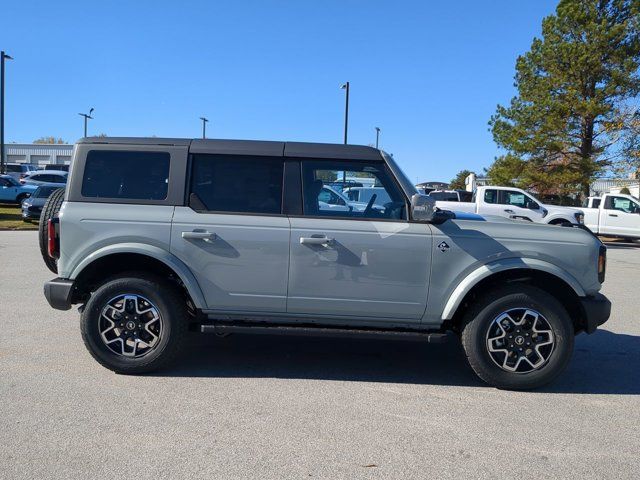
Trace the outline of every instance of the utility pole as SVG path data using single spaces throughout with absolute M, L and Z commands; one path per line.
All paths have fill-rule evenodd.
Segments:
M 0 55 L 0 174 L 5 173 L 5 154 L 4 131 L 4 98 L 5 90 L 4 86 L 5 84 L 5 59 L 11 60 L 13 58 L 1 50 Z
M 208 119 L 204 117 L 200 117 L 200 120 L 202 120 L 202 138 L 205 139 L 206 139 L 206 123 L 210 121 Z
M 345 112 L 344 133 L 344 144 L 348 144 L 348 122 L 349 104 L 350 84 L 348 81 L 340 87 L 346 91 L 345 102 Z
M 87 120 L 89 119 L 93 119 L 93 117 L 91 115 L 94 110 L 93 106 L 89 111 L 89 114 L 79 113 L 80 116 L 84 117 L 84 137 L 87 137 Z
M 381 129 L 379 127 L 375 127 L 376 133 L 376 149 L 380 148 L 379 147 L 379 136 Z

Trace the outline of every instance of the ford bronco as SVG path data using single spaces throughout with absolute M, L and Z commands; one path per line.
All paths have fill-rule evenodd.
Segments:
M 431 342 L 458 335 L 471 367 L 482 380 L 499 388 L 530 389 L 553 380 L 571 360 L 575 333 L 591 333 L 609 318 L 611 304 L 599 291 L 605 275 L 606 249 L 593 234 L 580 228 L 561 228 L 503 218 L 438 210 L 432 198 L 419 194 L 389 154 L 365 146 L 286 142 L 136 138 L 83 138 L 75 147 L 68 185 L 50 197 L 41 217 L 40 242 L 46 264 L 59 276 L 45 284 L 44 293 L 51 307 L 64 310 L 80 304 L 82 338 L 92 356 L 105 367 L 124 374 L 144 373 L 165 366 L 177 353 L 188 329 L 221 334 L 239 332 L 412 337 Z M 325 184 L 338 185 L 347 178 L 360 178 L 384 190 L 384 201 L 377 202 L 375 193 L 363 208 L 324 209 L 319 198 Z

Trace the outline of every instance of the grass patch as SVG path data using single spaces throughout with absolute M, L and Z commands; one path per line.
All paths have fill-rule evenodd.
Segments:
M 38 223 L 33 221 L 27 222 L 23 221 L 21 214 L 21 209 L 19 205 L 11 204 L 4 204 L 0 203 L 0 230 L 4 230 L 8 229 L 13 230 L 38 230 Z

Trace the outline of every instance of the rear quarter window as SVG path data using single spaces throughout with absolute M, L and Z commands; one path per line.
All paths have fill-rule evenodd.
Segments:
M 87 153 L 81 192 L 83 197 L 141 200 L 163 200 L 167 198 L 170 161 L 170 154 L 166 152 L 147 152 L 94 150 Z

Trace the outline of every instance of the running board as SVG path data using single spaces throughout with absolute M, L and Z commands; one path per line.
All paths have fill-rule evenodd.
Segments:
M 338 338 L 349 337 L 388 339 L 423 341 L 429 343 L 443 343 L 447 341 L 449 335 L 445 333 L 410 330 L 355 329 L 334 327 L 302 326 L 279 325 L 267 326 L 260 324 L 217 323 L 213 324 L 202 324 L 199 329 L 203 333 L 212 333 L 220 335 L 225 335 L 233 333 L 260 334 L 272 335 L 272 334 L 306 336 L 322 336 Z

